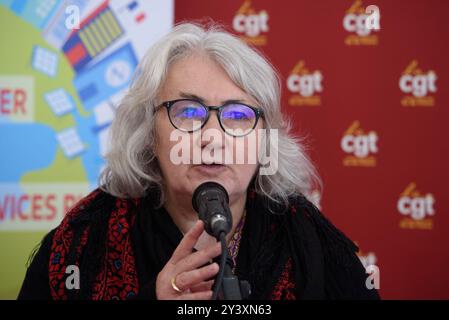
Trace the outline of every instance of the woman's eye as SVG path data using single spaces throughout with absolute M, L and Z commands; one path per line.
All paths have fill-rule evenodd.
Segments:
M 187 107 L 182 110 L 180 114 L 182 117 L 189 118 L 197 117 L 198 116 L 198 112 L 197 108 L 191 108 Z
M 225 114 L 225 118 L 235 120 L 246 120 L 248 118 L 246 114 L 242 112 L 234 111 L 233 112 L 229 112 Z

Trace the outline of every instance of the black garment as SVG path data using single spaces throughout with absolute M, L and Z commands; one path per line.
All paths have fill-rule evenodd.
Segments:
M 50 291 L 48 269 L 50 256 L 50 252 L 53 236 L 56 230 L 56 229 L 49 232 L 43 239 L 39 249 L 34 256 L 30 265 L 27 270 L 26 275 L 19 294 L 18 299 L 23 300 L 48 300 L 52 299 Z
M 258 194 L 254 199 L 248 197 L 246 205 L 247 214 L 237 259 L 236 274 L 240 280 L 248 280 L 251 286 L 251 299 L 269 299 L 288 259 L 292 259 L 295 284 L 295 296 L 300 299 L 379 299 L 377 291 L 367 289 L 365 283 L 367 274 L 356 254 L 357 247 L 339 231 L 320 213 L 318 209 L 303 196 L 299 195 L 290 199 L 290 204 L 293 210 L 284 210 Z M 182 238 L 182 234 L 164 208 L 156 208 L 158 192 L 150 192 L 135 209 L 136 219 L 131 233 L 139 287 L 138 299 L 155 299 L 155 284 L 157 275 L 170 258 Z M 44 238 L 41 246 L 27 272 L 20 294 L 18 299 L 51 299 L 48 277 L 48 270 L 51 242 L 54 230 Z M 110 204 L 115 198 L 103 192 L 92 203 L 85 208 L 85 215 L 91 228 L 90 234 L 106 234 Z M 88 257 L 101 257 L 102 241 L 96 241 L 93 245 L 86 247 L 87 253 L 82 254 Z M 83 279 L 95 279 L 96 270 L 86 266 L 97 265 L 89 259 L 83 259 L 79 270 L 88 270 L 88 275 Z M 89 287 L 90 283 L 82 280 L 82 285 Z M 89 293 L 79 295 L 83 298 L 89 297 Z

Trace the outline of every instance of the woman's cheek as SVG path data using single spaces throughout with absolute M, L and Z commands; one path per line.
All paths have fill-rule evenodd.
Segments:
M 230 183 L 234 185 L 239 189 L 246 189 L 247 185 L 249 182 L 257 167 L 255 165 L 249 164 L 238 164 L 233 166 L 233 170 L 231 170 L 231 174 L 227 177 Z

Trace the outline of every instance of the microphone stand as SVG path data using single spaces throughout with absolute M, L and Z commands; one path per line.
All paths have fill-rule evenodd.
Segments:
M 238 300 L 247 299 L 250 294 L 250 284 L 246 281 L 239 281 L 232 271 L 233 264 L 232 260 L 229 256 L 226 240 L 226 234 L 229 233 L 232 227 L 232 214 L 229 207 L 229 198 L 226 189 L 218 183 L 209 181 L 205 182 L 198 186 L 194 192 L 192 199 L 192 206 L 198 213 L 200 219 L 204 221 L 206 232 L 215 237 L 221 244 L 222 251 L 221 254 L 218 274 L 214 283 L 212 300 L 216 300 L 220 292 L 220 299 L 229 300 Z
M 220 259 L 220 267 L 218 275 L 214 284 L 214 288 L 213 293 L 212 300 L 216 300 L 220 291 L 220 298 L 223 300 L 238 300 L 247 299 L 250 294 L 250 284 L 246 281 L 239 281 L 238 277 L 234 275 L 232 271 L 233 263 L 231 257 L 229 256 L 228 249 L 226 243 L 226 237 L 225 232 L 221 232 L 217 240 L 221 242 L 222 251 Z

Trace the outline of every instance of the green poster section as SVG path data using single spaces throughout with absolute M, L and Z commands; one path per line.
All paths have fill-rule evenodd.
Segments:
M 56 51 L 46 43 L 37 29 L 15 15 L 8 9 L 0 6 L 0 40 L 1 44 L 0 57 L 0 76 L 31 76 L 34 80 L 34 123 L 47 126 L 56 132 L 75 125 L 75 122 L 71 114 L 60 117 L 56 116 L 49 107 L 44 99 L 44 93 L 59 88 L 63 88 L 74 98 L 78 111 L 82 115 L 86 114 L 79 101 L 75 90 L 72 84 L 73 70 L 62 53 L 58 53 L 59 60 L 57 76 L 52 78 L 36 71 L 32 68 L 31 61 L 33 46 L 37 45 L 50 50 Z M 15 299 L 18 293 L 25 274 L 27 261 L 32 251 L 40 241 L 47 231 L 18 231 L 0 231 L 0 299 Z M 23 172 L 20 181 L 12 181 L 20 185 L 28 183 L 87 183 L 87 178 L 80 158 L 69 159 L 65 157 L 61 148 L 57 148 L 52 161 L 49 166 L 28 172 Z M 0 139 L 8 139 L 9 143 L 14 143 L 14 131 L 11 135 Z M 0 168 L 0 172 L 9 169 L 7 168 Z M 2 150 L 3 153 L 9 150 Z

